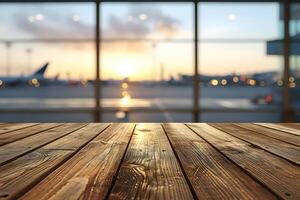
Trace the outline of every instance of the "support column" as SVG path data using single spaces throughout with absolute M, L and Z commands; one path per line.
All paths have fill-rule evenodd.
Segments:
M 199 87 L 198 68 L 198 5 L 197 1 L 194 1 L 194 67 L 193 86 L 193 121 L 195 122 L 199 122 L 200 120 L 200 118 L 199 113 L 200 115 L 199 108 Z
M 294 113 L 291 107 L 290 89 L 289 87 L 290 67 L 290 55 L 291 47 L 290 30 L 289 26 L 290 22 L 290 4 L 291 4 L 290 0 L 284 0 L 283 5 L 284 9 L 284 44 L 283 42 L 284 50 L 283 54 L 284 58 L 284 63 L 283 84 L 283 100 L 282 121 L 285 122 L 292 122 L 294 119 Z
M 94 89 L 95 89 L 95 103 L 94 118 L 94 122 L 99 122 L 101 121 L 100 102 L 100 61 L 100 1 L 98 0 L 96 0 L 96 27 L 95 34 L 96 52 L 96 73 Z

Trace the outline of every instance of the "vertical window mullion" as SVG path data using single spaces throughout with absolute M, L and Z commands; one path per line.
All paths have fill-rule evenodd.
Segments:
M 289 122 L 293 121 L 293 114 L 290 103 L 291 103 L 290 96 L 289 80 L 290 74 L 290 50 L 291 52 L 290 45 L 291 40 L 290 37 L 290 30 L 289 26 L 290 18 L 290 10 L 291 4 L 290 0 L 284 0 L 283 4 L 284 10 L 284 34 L 283 47 L 284 53 L 283 51 L 284 61 L 284 65 L 283 84 L 284 82 L 283 89 L 283 103 L 282 120 L 285 122 Z
M 193 86 L 193 121 L 196 122 L 200 121 L 199 118 L 199 86 L 198 67 L 198 5 L 197 1 L 194 1 L 194 67 Z
M 101 118 L 100 113 L 101 115 L 100 108 L 100 68 L 100 1 L 98 0 L 96 0 L 95 5 L 96 3 L 96 28 L 95 33 L 96 59 L 96 77 L 94 86 L 95 92 L 95 101 L 94 120 L 96 122 L 100 122 L 101 120 Z

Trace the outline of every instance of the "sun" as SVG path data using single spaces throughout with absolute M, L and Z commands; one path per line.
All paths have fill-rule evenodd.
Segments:
M 134 63 L 129 61 L 121 61 L 123 62 L 119 62 L 116 67 L 116 71 L 117 75 L 123 78 L 128 78 L 134 74 L 136 68 Z

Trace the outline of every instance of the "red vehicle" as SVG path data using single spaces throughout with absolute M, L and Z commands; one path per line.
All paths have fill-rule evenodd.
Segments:
M 250 101 L 252 101 L 252 103 L 257 104 L 265 104 L 263 105 L 268 104 L 272 104 L 273 102 L 273 96 L 271 95 L 262 95 L 258 96 L 254 98 Z

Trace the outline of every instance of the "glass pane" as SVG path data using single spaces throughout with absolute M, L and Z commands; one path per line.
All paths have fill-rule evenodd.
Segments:
M 191 110 L 192 104 L 192 82 L 182 82 L 182 75 L 187 75 L 191 76 L 193 73 L 193 24 L 193 3 L 101 3 L 101 9 L 102 13 L 101 20 L 101 76 L 103 83 L 103 97 L 102 106 L 129 110 L 129 118 L 125 117 L 119 113 L 115 113 L 114 119 L 108 118 L 113 121 L 120 119 L 134 121 L 156 121 L 158 118 L 162 121 L 173 119 L 165 116 L 172 115 L 165 110 L 172 108 L 187 110 Z M 154 109 L 160 112 L 167 112 L 167 115 L 159 114 L 160 118 L 155 114 L 148 113 L 144 115 L 132 112 L 135 108 L 144 109 Z M 177 118 L 186 121 L 191 118 L 188 112 L 184 117 Z M 108 119 L 106 114 L 104 120 Z
M 279 38 L 281 34 L 280 29 L 279 4 L 273 3 L 200 3 L 199 6 L 200 27 L 199 31 L 200 37 L 199 49 L 200 95 L 200 107 L 203 111 L 200 117 L 202 121 L 238 121 L 242 122 L 249 121 L 281 121 L 280 115 L 282 100 L 281 96 L 282 76 L 282 57 L 274 55 L 270 52 L 268 42 Z
M 222 3 L 218 2 L 214 3 L 203 3 L 199 2 L 199 26 L 201 40 L 202 39 L 262 39 L 277 38 L 281 33 L 278 28 L 279 24 L 279 11 L 280 11 L 278 3 Z
M 0 16 L 1 20 L 0 29 L 0 91 L 0 110 L 6 109 L 15 110 L 14 114 L 8 114 L 2 111 L 0 115 L 2 121 L 65 121 L 91 121 L 92 117 L 91 113 L 86 113 L 82 115 L 78 113 L 66 114 L 60 114 L 60 119 L 53 114 L 41 113 L 34 113 L 21 114 L 18 109 L 32 110 L 37 109 L 41 110 L 83 108 L 94 108 L 93 89 L 93 83 L 95 67 L 95 53 L 94 49 L 93 36 L 95 27 L 94 12 L 95 8 L 93 3 L 29 3 L 23 4 L 19 3 L 9 4 L 0 3 Z
M 95 19 L 94 4 L 92 3 L 26 3 L 9 3 L 11 4 L 0 3 L 1 9 L 0 15 L 1 19 L 1 39 L 9 40 L 14 39 L 20 39 L 57 38 L 61 39 L 64 38 L 69 39 L 80 38 L 85 39 L 89 38 L 92 39 L 94 34 Z

